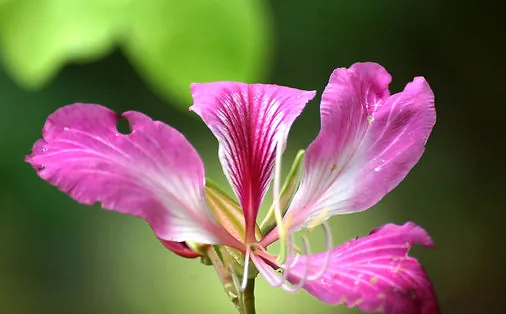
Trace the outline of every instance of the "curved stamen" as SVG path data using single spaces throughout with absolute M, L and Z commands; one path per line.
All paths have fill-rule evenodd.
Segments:
M 301 255 L 298 253 L 296 253 L 296 254 L 293 261 L 292 261 L 288 267 L 291 268 L 294 266 L 295 266 L 299 259 Z
M 288 265 L 284 265 L 279 268 L 283 268 L 283 274 L 279 274 L 271 269 L 267 264 L 263 263 L 255 263 L 260 272 L 263 274 L 266 280 L 271 286 L 276 287 L 282 287 L 285 291 L 290 292 L 296 292 L 303 288 L 307 281 L 309 270 L 309 258 L 310 257 L 306 256 L 305 270 L 303 276 L 299 279 L 302 279 L 294 286 L 288 285 L 286 282 L 290 272 L 290 268 L 293 267 L 298 260 L 301 254 L 297 254 L 293 261 Z M 303 254 L 307 255 L 309 248 L 309 244 L 307 238 L 303 237 L 302 239 L 303 249 Z M 252 256 L 256 258 L 253 254 Z
M 306 257 L 306 261 L 303 275 L 300 279 L 300 280 L 296 285 L 292 286 L 287 285 L 285 284 L 282 286 L 285 291 L 290 292 L 296 292 L 302 289 L 306 283 L 308 278 L 310 261 L 310 257 L 308 253 L 309 251 L 309 242 L 307 238 L 308 237 L 303 236 L 302 239 L 302 245 L 303 253 Z M 286 277 L 288 276 L 288 270 L 286 276 L 283 274 L 284 279 Z
M 273 191 L 274 213 L 280 241 L 280 253 L 278 256 L 277 263 L 282 264 L 286 260 L 287 254 L 287 247 L 291 246 L 291 243 L 286 243 L 286 235 L 287 231 L 285 226 L 283 222 L 282 211 L 280 204 L 281 169 L 282 159 L 282 154 L 284 150 L 284 144 L 285 130 L 284 126 L 280 125 L 279 130 L 277 135 L 278 137 L 276 145 L 276 150 L 274 170 L 273 185 Z
M 319 271 L 315 273 L 308 276 L 307 280 L 310 281 L 318 280 L 327 270 L 330 262 L 331 254 L 333 247 L 332 237 L 331 230 L 327 222 L 324 222 L 321 226 L 324 231 L 325 237 L 326 251 L 326 255 L 323 264 L 319 270 Z
M 283 277 L 285 281 L 286 281 L 291 268 L 295 266 L 299 260 L 299 259 L 301 255 L 298 251 L 293 259 L 294 260 L 290 262 L 292 263 L 282 266 L 283 270 Z M 290 256 L 292 255 L 292 251 L 293 247 L 292 244 L 288 249 L 288 256 Z M 289 235 L 290 239 L 288 240 L 292 243 L 294 242 L 293 239 L 293 235 Z M 308 249 L 309 247 L 309 243 L 307 243 L 308 245 Z
M 251 251 L 251 247 L 249 246 L 247 246 L 245 256 L 244 264 L 244 268 L 242 282 L 240 288 L 241 291 L 245 291 L 246 287 L 247 287 L 248 277 L 249 263 Z
M 283 274 L 276 278 L 280 280 L 277 282 L 272 281 L 269 283 L 275 287 L 282 287 L 285 291 L 290 292 L 296 292 L 303 288 L 307 281 L 309 270 L 309 256 L 307 256 L 309 251 L 309 243 L 306 237 L 302 237 L 303 254 L 306 255 L 306 260 L 304 273 L 300 281 L 296 285 L 292 286 L 286 283 L 292 267 L 296 264 L 301 254 L 297 254 L 292 262 L 288 264 L 281 266 L 283 270 Z
M 292 267 L 296 264 L 292 262 L 288 265 L 281 265 L 280 268 L 283 271 L 279 282 L 273 284 L 274 287 L 278 287 L 283 286 L 283 285 L 287 279 L 291 267 Z M 286 251 L 287 256 L 291 256 L 292 252 L 292 247 L 291 245 L 287 247 L 287 253 Z M 289 234 L 288 237 L 289 237 L 289 241 L 287 242 L 293 243 L 293 234 Z M 298 260 L 300 254 L 297 253 L 295 259 Z

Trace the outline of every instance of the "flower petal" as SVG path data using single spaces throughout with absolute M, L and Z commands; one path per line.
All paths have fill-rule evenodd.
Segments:
M 254 230 L 258 209 L 271 179 L 275 156 L 277 143 L 285 143 L 289 128 L 295 119 L 302 111 L 306 103 L 314 97 L 315 91 L 306 91 L 280 86 L 256 84 L 251 85 L 233 82 L 218 82 L 202 84 L 192 84 L 191 89 L 193 96 L 194 104 L 190 109 L 200 116 L 218 139 L 220 145 L 219 154 L 223 169 L 239 200 L 244 211 L 246 226 L 246 232 L 248 240 L 254 240 Z
M 153 121 L 148 117 L 140 113 L 131 111 L 120 116 L 103 106 L 86 104 L 74 104 L 59 109 L 49 116 L 43 129 L 43 138 L 35 143 L 32 154 L 25 159 L 37 170 L 40 177 L 67 193 L 78 202 L 90 205 L 99 201 L 103 208 L 137 216 L 146 220 L 160 239 L 174 241 L 193 241 L 203 243 L 217 243 L 228 244 L 237 242 L 223 230 L 207 206 L 204 191 L 204 168 L 201 160 L 194 148 L 178 131 L 158 121 Z M 127 135 L 119 133 L 115 127 L 121 116 L 130 122 L 131 133 Z
M 304 288 L 312 295 L 324 302 L 332 304 L 344 303 L 348 307 L 356 306 L 362 310 L 369 312 L 380 312 L 392 314 L 435 314 L 439 312 L 437 301 L 433 287 L 425 272 L 416 259 L 407 255 L 410 248 L 415 244 L 421 244 L 425 246 L 432 246 L 432 242 L 428 234 L 420 227 L 412 223 L 407 223 L 401 226 L 390 224 L 384 226 L 373 231 L 369 236 L 351 241 L 333 250 L 328 270 L 318 280 L 306 282 Z M 327 252 L 306 256 L 301 256 L 292 268 L 288 279 L 293 283 L 297 283 L 303 275 L 308 261 L 311 271 L 316 271 L 325 260 Z
M 373 63 L 358 63 L 347 69 L 341 68 L 334 71 L 322 97 L 321 108 L 321 130 L 318 136 L 306 151 L 301 185 L 288 212 L 292 223 L 293 231 L 313 223 L 314 218 L 322 221 L 335 214 L 350 213 L 364 210 L 375 204 L 402 180 L 421 157 L 427 140 L 435 122 L 434 96 L 427 82 L 421 77 L 416 77 L 402 92 L 389 96 L 388 85 L 391 77 L 380 65 Z
M 181 257 L 189 258 L 193 258 L 200 257 L 203 255 L 194 251 L 184 242 L 169 241 L 161 239 L 159 239 L 160 241 L 165 247 Z

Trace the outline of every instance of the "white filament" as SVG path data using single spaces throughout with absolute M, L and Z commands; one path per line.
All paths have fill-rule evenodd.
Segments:
M 331 230 L 326 221 L 321 225 L 325 235 L 326 251 L 325 255 L 326 254 L 323 265 L 322 266 L 319 271 L 313 274 L 309 275 L 307 279 L 308 281 L 312 281 L 317 280 L 323 276 L 323 275 L 327 270 L 330 262 L 331 254 L 333 247 L 332 237 Z
M 250 246 L 247 246 L 244 263 L 244 268 L 242 281 L 240 289 L 242 290 L 240 291 L 245 291 L 246 287 L 247 287 L 248 277 L 249 262 L 250 258 L 251 248 Z

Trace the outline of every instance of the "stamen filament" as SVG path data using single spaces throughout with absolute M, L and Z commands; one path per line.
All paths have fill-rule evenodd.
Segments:
M 242 281 L 240 289 L 242 293 L 243 292 L 244 292 L 247 286 L 248 280 L 249 261 L 250 260 L 251 248 L 250 246 L 247 246 L 245 255 L 244 268 Z
M 305 267 L 304 269 L 304 273 L 300 280 L 296 285 L 292 286 L 287 285 L 283 285 L 283 289 L 288 292 L 296 292 L 302 289 L 304 286 L 306 284 L 309 272 L 310 258 L 308 253 L 309 251 L 309 242 L 306 237 L 302 237 L 302 244 L 303 254 L 305 255 L 306 259 Z M 283 278 L 287 278 L 289 270 L 288 270 L 286 274 L 287 275 L 283 274 Z
M 282 187 L 280 191 L 279 200 L 283 216 L 288 209 L 288 203 L 292 198 L 299 184 L 299 179 L 301 172 L 301 165 L 305 150 L 299 150 L 294 159 L 293 163 Z M 262 235 L 264 236 L 271 232 L 276 225 L 275 210 L 274 202 L 270 207 L 266 215 L 261 223 L 259 224 Z
M 284 150 L 283 139 L 285 136 L 285 128 L 280 124 L 278 132 L 278 138 L 276 146 L 276 150 L 274 170 L 273 185 L 273 191 L 274 213 L 280 241 L 280 253 L 277 260 L 278 264 L 282 264 L 286 259 L 287 244 L 290 246 L 290 242 L 286 243 L 286 231 L 283 221 L 283 215 L 282 210 L 280 204 L 280 195 L 282 156 Z
M 297 253 L 294 258 L 294 260 L 290 263 L 289 268 L 293 268 L 291 267 L 295 266 L 299 259 L 301 255 L 298 253 Z
M 318 280 L 327 270 L 330 263 L 331 253 L 332 253 L 333 245 L 331 230 L 331 229 L 326 221 L 321 225 L 325 235 L 326 251 L 326 256 L 324 260 L 323 264 L 319 271 L 315 273 L 308 276 L 307 280 L 310 281 Z
M 279 275 L 274 271 L 270 271 L 264 263 L 256 266 L 261 268 L 259 270 L 263 273 L 265 278 L 271 286 L 276 287 L 282 287 L 285 291 L 290 292 L 296 292 L 303 288 L 307 281 L 309 273 L 309 269 L 310 263 L 308 254 L 309 250 L 309 243 L 306 237 L 302 237 L 302 245 L 303 253 L 306 257 L 305 269 L 300 281 L 294 286 L 287 284 L 287 279 L 290 273 L 292 267 L 296 265 L 300 257 L 300 253 L 296 255 L 293 261 L 292 260 L 289 264 L 285 264 L 279 267 L 283 270 L 283 273 Z M 289 247 L 288 252 L 292 251 Z M 291 234 L 289 237 L 293 237 Z
M 276 287 L 282 286 L 285 282 L 287 279 L 288 275 L 290 271 L 290 268 L 294 266 L 296 264 L 293 262 L 287 265 L 282 265 L 281 268 L 283 271 L 282 276 L 282 280 Z M 287 256 L 291 256 L 292 252 L 292 247 L 290 244 L 287 248 L 287 253 L 286 251 Z M 288 235 L 289 239 L 290 238 L 289 242 L 292 243 L 293 241 L 293 234 Z M 301 254 L 297 254 L 295 258 L 296 262 Z

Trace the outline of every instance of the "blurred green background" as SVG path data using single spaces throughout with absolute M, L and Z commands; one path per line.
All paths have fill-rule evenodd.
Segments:
M 118 111 L 139 110 L 182 131 L 203 156 L 209 176 L 226 186 L 217 158 L 217 143 L 203 123 L 186 109 L 190 104 L 189 81 L 230 80 L 266 82 L 322 92 L 332 70 L 359 61 L 377 61 L 393 75 L 392 92 L 400 91 L 413 76 L 424 75 L 435 91 L 438 120 L 423 158 L 406 180 L 375 207 L 360 214 L 334 217 L 331 221 L 336 244 L 388 222 L 414 221 L 428 230 L 437 245 L 435 249 L 414 248 L 413 253 L 421 260 L 435 285 L 443 313 L 503 313 L 506 303 L 500 288 L 506 281 L 500 231 L 503 226 L 504 152 L 503 117 L 505 85 L 504 14 L 493 1 L 383 1 L 293 0 L 289 1 L 205 0 L 178 1 L 174 0 L 0 0 L 0 314 L 90 313 L 155 314 L 164 313 L 236 313 L 223 292 L 213 269 L 172 254 L 160 245 L 146 224 L 135 218 L 77 204 L 61 192 L 39 179 L 24 158 L 40 135 L 45 118 L 60 106 L 75 102 L 100 103 Z M 261 279 L 257 280 L 257 313 L 360 313 L 354 309 L 323 304 L 304 292 L 293 295 L 271 287 Z M 310 142 L 319 130 L 318 95 L 291 129 L 286 160 Z M 313 242 L 322 242 L 317 233 Z

